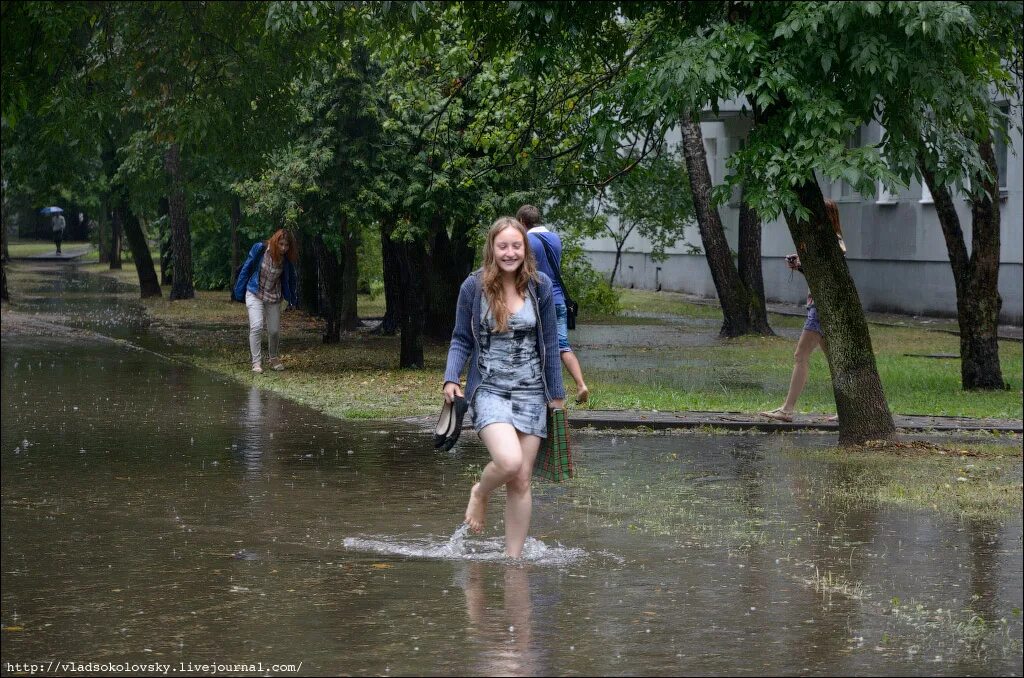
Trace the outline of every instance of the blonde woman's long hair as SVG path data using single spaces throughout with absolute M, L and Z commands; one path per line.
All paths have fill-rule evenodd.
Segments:
M 497 263 L 494 248 L 494 243 L 498 235 L 506 229 L 512 228 L 518 231 L 522 237 L 524 246 L 524 259 L 516 273 L 515 283 L 517 292 L 520 296 L 525 296 L 530 282 L 538 280 L 534 256 L 531 250 L 527 232 L 524 226 L 514 218 L 505 216 L 498 219 L 492 224 L 488 232 L 483 255 L 483 291 L 495 320 L 497 332 L 508 332 L 508 319 L 511 314 L 505 302 L 500 268 Z

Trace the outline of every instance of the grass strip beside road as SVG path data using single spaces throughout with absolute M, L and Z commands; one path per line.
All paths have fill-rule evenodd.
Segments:
M 399 339 L 360 332 L 345 334 L 340 344 L 323 344 L 320 337 L 322 322 L 298 310 L 283 313 L 282 353 L 288 370 L 254 376 L 249 369 L 245 306 L 229 302 L 228 291 L 198 292 L 194 300 L 169 302 L 166 298 L 143 301 L 157 331 L 177 345 L 183 358 L 246 383 L 253 383 L 338 417 L 369 418 L 432 414 L 439 408 L 441 381 L 447 349 L 446 342 L 425 342 L 425 370 L 398 370 Z M 630 319 L 629 326 L 643 321 L 662 328 L 678 326 L 680 335 L 704 332 L 707 336 L 696 345 L 645 348 L 641 346 L 576 347 L 593 397 L 589 409 L 701 410 L 755 412 L 781 405 L 788 387 L 797 333 L 804 322 L 800 317 L 770 315 L 772 327 L 788 336 L 716 340 L 718 311 L 710 307 L 684 303 L 667 303 L 662 295 L 629 291 L 622 304 L 628 312 L 662 314 L 661 320 Z M 999 342 L 1004 377 L 1010 382 L 1009 390 L 965 392 L 961 389 L 959 360 L 911 357 L 904 354 L 958 354 L 959 338 L 915 327 L 870 326 L 878 368 L 890 406 L 895 413 L 1021 419 L 1022 353 L 1020 342 Z M 802 412 L 829 413 L 835 411 L 827 364 L 820 350 L 812 356 L 809 380 L 797 408 Z M 134 268 L 128 261 L 122 270 L 112 272 L 97 263 L 82 269 L 116 277 L 125 283 L 137 285 Z M 364 317 L 383 315 L 383 298 L 359 297 L 359 310 Z M 623 359 L 594 358 L 609 349 L 622 355 Z M 583 317 L 582 323 L 597 323 L 602 319 Z

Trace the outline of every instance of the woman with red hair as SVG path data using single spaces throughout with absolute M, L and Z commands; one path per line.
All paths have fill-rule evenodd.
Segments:
M 265 326 L 268 334 L 268 358 L 270 368 L 279 371 L 285 369 L 279 356 L 280 321 L 282 299 L 286 299 L 292 307 L 297 306 L 295 263 L 297 259 L 297 251 L 293 235 L 287 229 L 279 229 L 265 242 L 259 242 L 253 245 L 245 262 L 240 270 L 232 295 L 233 300 L 246 302 L 250 328 L 249 337 L 252 369 L 254 373 L 263 373 L 261 348 L 263 330 Z

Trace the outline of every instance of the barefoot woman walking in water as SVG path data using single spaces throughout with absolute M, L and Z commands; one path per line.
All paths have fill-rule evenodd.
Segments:
M 491 226 L 486 241 L 482 268 L 469 276 L 461 286 L 456 315 L 456 323 L 447 360 L 444 390 L 446 401 L 464 393 L 459 381 L 468 358 L 469 366 L 465 396 L 472 407 L 474 427 L 492 457 L 471 492 L 464 521 L 477 533 L 484 527 L 489 496 L 503 484 L 506 488 L 505 532 L 507 556 L 520 558 L 529 527 L 532 507 L 531 482 L 533 466 L 540 444 L 547 434 L 547 407 L 564 407 L 564 395 L 551 279 L 535 270 L 525 227 L 511 217 L 501 217 Z

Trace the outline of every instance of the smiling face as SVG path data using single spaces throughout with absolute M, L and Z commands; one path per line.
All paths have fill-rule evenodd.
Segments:
M 525 258 L 526 250 L 524 239 L 520 231 L 516 228 L 508 227 L 498 233 L 493 242 L 493 252 L 495 260 L 500 270 L 504 273 L 515 273 L 522 264 Z

